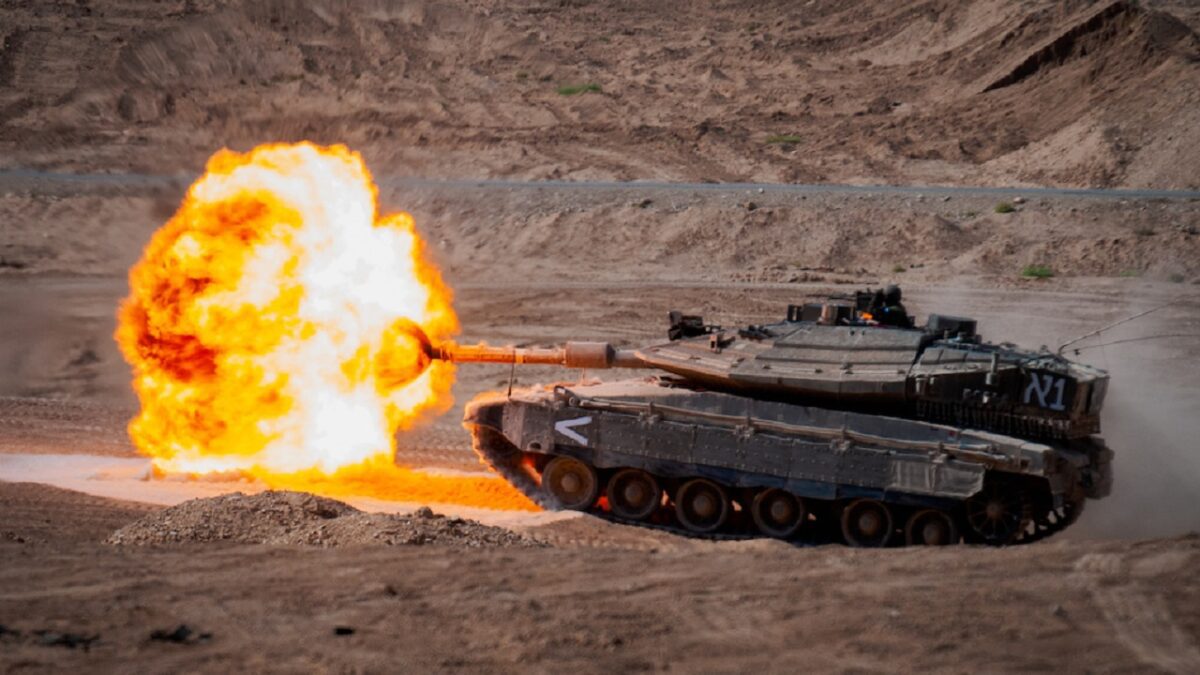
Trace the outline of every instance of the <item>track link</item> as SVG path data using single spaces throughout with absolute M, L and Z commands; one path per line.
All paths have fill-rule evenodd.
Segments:
M 1015 543 L 1020 544 L 1032 543 L 1049 537 L 1065 529 L 1074 523 L 1082 513 L 1086 502 L 1082 500 L 1065 502 L 1063 506 L 1056 509 L 1050 509 L 1046 513 L 1035 516 L 1029 526 L 1022 534 Z

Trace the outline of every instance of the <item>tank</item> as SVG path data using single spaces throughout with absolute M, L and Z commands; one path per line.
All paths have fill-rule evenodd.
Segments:
M 446 344 L 428 347 L 430 357 L 452 361 L 558 365 L 587 370 L 614 368 L 649 369 L 650 375 L 612 382 L 564 383 L 479 397 L 467 406 L 464 423 L 482 460 L 542 506 L 591 512 L 606 518 L 708 537 L 764 536 L 812 541 L 840 540 L 854 546 L 936 545 L 966 542 L 999 545 L 1036 541 L 1068 526 L 1080 515 L 1086 500 L 1106 497 L 1112 487 L 1111 452 L 1098 435 L 1108 375 L 1044 349 L 1036 351 L 982 341 L 971 318 L 932 314 L 924 326 L 879 324 L 871 314 L 871 293 L 858 293 L 848 301 L 789 306 L 782 322 L 729 329 L 705 323 L 701 317 L 670 312 L 667 341 L 630 351 L 604 343 L 570 341 L 561 347 L 534 349 Z

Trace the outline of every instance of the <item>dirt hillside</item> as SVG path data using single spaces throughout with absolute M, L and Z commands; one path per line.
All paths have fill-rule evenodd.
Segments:
M 0 10 L 0 165 L 71 170 L 197 172 L 210 152 L 224 145 L 242 149 L 269 139 L 344 142 L 364 151 L 373 169 L 401 174 L 434 176 L 1009 184 L 1197 188 L 1200 182 L 1200 60 L 1197 14 L 1186 2 L 995 1 L 765 2 L 676 3 L 547 1 L 417 3 L 182 0 L 149 4 L 119 0 L 82 0 L 70 3 L 5 3 Z

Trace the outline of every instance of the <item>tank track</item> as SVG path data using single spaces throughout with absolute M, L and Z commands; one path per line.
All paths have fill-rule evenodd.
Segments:
M 1056 509 L 1051 509 L 1034 517 L 1028 527 L 1021 534 L 1014 543 L 1019 544 L 1028 544 L 1047 538 L 1065 529 L 1077 521 L 1084 509 L 1085 500 L 1066 501 L 1063 506 Z
M 552 510 L 557 509 L 558 505 L 544 495 L 538 484 L 522 464 L 523 456 L 520 450 L 507 441 L 501 434 L 487 427 L 475 425 L 468 425 L 472 440 L 472 447 L 483 463 L 489 467 L 541 508 Z
M 500 433 L 488 427 L 468 425 L 472 440 L 473 449 L 483 463 L 520 491 L 533 502 L 544 509 L 555 510 L 560 506 L 544 494 L 538 481 L 524 465 L 524 454 Z M 1020 532 L 1007 545 L 1021 545 L 1033 543 L 1049 537 L 1065 529 L 1075 522 L 1083 510 L 1084 500 L 1067 501 L 1062 507 L 1030 516 Z M 657 522 L 633 520 L 618 517 L 601 508 L 591 508 L 587 513 L 609 522 L 709 541 L 741 541 L 766 538 L 762 533 L 729 531 L 716 533 L 696 533 L 672 522 Z M 818 527 L 816 533 L 785 541 L 791 545 L 802 546 L 841 542 L 841 538 L 824 527 Z M 902 540 L 898 546 L 907 545 Z

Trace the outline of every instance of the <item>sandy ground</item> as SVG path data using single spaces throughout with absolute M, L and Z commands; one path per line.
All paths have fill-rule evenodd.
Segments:
M 648 671 L 765 672 L 989 671 L 1194 672 L 1200 665 L 1200 587 L 1192 571 L 1200 560 L 1200 542 L 1194 536 L 1145 542 L 1053 541 L 1013 549 L 857 550 L 836 546 L 798 549 L 776 542 L 699 542 L 597 522 L 587 517 L 527 531 L 550 548 L 473 549 L 435 546 L 359 546 L 328 548 L 223 544 L 183 545 L 131 550 L 100 543 L 112 530 L 147 513 L 144 506 L 20 483 L 0 485 L 0 585 L 5 629 L 0 632 L 0 667 L 16 672 L 137 668 L 150 671 L 311 670 L 357 671 L 576 672 Z M 165 639 L 182 624 L 192 632 L 178 643 Z

